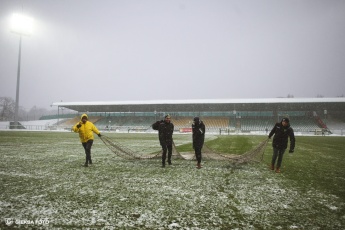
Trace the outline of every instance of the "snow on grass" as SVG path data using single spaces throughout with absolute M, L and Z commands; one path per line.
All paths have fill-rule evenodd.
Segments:
M 0 150 L 0 164 L 1 186 L 0 205 L 1 227 L 5 226 L 4 219 L 28 220 L 47 219 L 49 223 L 41 226 L 49 228 L 83 228 L 126 229 L 130 228 L 145 229 L 341 229 L 345 226 L 344 209 L 344 201 L 336 196 L 311 189 L 305 192 L 297 182 L 289 180 L 283 174 L 276 174 L 261 163 L 235 166 L 225 161 L 204 161 L 204 167 L 199 170 L 195 168 L 195 162 L 178 159 L 173 159 L 173 165 L 160 169 L 160 159 L 146 160 L 124 160 L 114 155 L 97 138 L 92 150 L 94 165 L 88 168 L 82 167 L 84 156 L 81 145 L 75 136 L 68 134 L 61 134 L 55 138 L 38 138 L 33 135 L 18 146 L 12 148 L 10 140 Z M 119 140 L 126 146 L 135 149 L 148 149 L 158 144 L 156 137 L 142 140 L 138 135 L 134 142 L 131 135 L 130 139 Z M 187 144 L 190 137 L 181 135 L 175 139 Z M 31 227 L 36 224 L 25 224 Z

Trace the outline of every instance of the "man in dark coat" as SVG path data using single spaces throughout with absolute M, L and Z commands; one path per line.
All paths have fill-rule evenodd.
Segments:
M 197 162 L 197 168 L 201 169 L 201 160 L 202 156 L 201 154 L 201 150 L 203 146 L 205 137 L 205 126 L 203 122 L 198 118 L 200 117 L 195 117 L 192 126 L 192 131 L 193 145 L 193 149 L 194 149 Z
M 162 167 L 165 167 L 166 155 L 167 151 L 168 153 L 168 164 L 171 165 L 172 149 L 173 140 L 172 135 L 173 135 L 174 127 L 173 123 L 171 123 L 171 119 L 170 115 L 166 115 L 164 119 L 164 122 L 163 120 L 155 122 L 152 126 L 153 130 L 158 130 L 159 140 L 162 147 Z
M 274 170 L 276 161 L 278 157 L 278 159 L 275 172 L 280 173 L 280 169 L 284 153 L 287 148 L 288 144 L 288 138 L 290 138 L 290 146 L 289 153 L 293 153 L 294 152 L 295 144 L 295 139 L 294 132 L 290 125 L 289 118 L 283 118 L 280 123 L 276 123 L 272 130 L 271 131 L 268 136 L 268 138 L 271 138 L 274 134 L 273 143 L 272 141 L 273 151 L 273 155 L 271 165 L 271 169 Z

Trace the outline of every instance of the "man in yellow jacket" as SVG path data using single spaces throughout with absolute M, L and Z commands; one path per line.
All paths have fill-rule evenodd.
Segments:
M 88 164 L 92 164 L 91 155 L 91 148 L 93 143 L 94 137 L 93 133 L 95 133 L 100 137 L 102 136 L 101 135 L 99 131 L 96 127 L 92 122 L 88 121 L 88 117 L 86 113 L 81 116 L 81 121 L 74 125 L 72 129 L 74 132 L 79 133 L 80 140 L 85 151 L 86 157 L 85 167 L 88 167 Z

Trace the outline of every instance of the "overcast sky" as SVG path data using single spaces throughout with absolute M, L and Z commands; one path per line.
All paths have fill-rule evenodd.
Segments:
M 215 99 L 234 98 L 264 98 L 285 97 L 290 94 L 296 98 L 317 96 L 334 97 L 345 95 L 345 0 L 339 0 L 21 0 L 0 0 L 0 97 L 11 97 L 15 100 L 19 44 L 19 36 L 10 32 L 10 19 L 13 13 L 21 12 L 34 19 L 34 33 L 29 37 L 23 37 L 22 46 L 20 93 L 20 106 L 29 109 L 34 106 L 48 108 L 54 102 L 152 100 Z

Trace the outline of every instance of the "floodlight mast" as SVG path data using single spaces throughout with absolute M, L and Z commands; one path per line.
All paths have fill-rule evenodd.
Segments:
M 19 127 L 18 122 L 19 99 L 20 78 L 21 62 L 21 50 L 22 36 L 30 36 L 32 33 L 32 19 L 26 16 L 18 14 L 13 14 L 11 21 L 11 32 L 15 33 L 19 35 L 19 47 L 18 62 L 17 75 L 16 96 L 15 112 L 14 119 L 14 127 L 15 129 Z
M 17 76 L 16 93 L 16 101 L 15 108 L 14 123 L 14 127 L 15 129 L 19 127 L 18 124 L 18 119 L 19 101 L 19 97 L 20 79 L 20 75 L 21 57 L 21 43 L 22 37 L 20 34 L 19 45 L 19 50 L 18 61 Z

